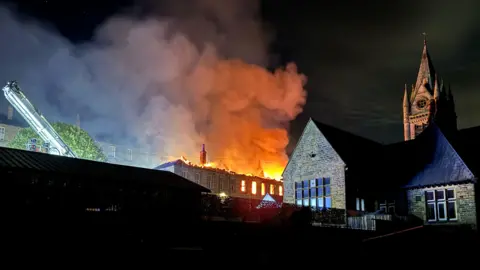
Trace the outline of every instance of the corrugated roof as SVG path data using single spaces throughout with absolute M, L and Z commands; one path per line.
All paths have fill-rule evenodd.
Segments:
M 121 179 L 129 181 L 140 181 L 156 185 L 161 185 L 186 189 L 195 189 L 202 192 L 211 192 L 202 186 L 188 180 L 171 172 L 158 170 L 133 167 L 119 165 L 64 157 L 29 151 L 0 147 L 0 170 L 28 170 L 42 172 L 97 176 L 100 175 L 104 178 L 117 179 Z

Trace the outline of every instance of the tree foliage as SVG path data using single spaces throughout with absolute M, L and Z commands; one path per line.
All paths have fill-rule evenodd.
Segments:
M 86 131 L 74 125 L 56 122 L 52 124 L 53 127 L 65 142 L 75 153 L 79 158 L 98 161 L 105 161 L 106 157 L 101 149 Z M 13 140 L 9 142 L 8 146 L 12 148 L 21 149 L 26 149 L 26 146 L 30 139 L 35 138 L 37 139 L 37 145 L 41 146 L 44 142 L 31 127 L 21 129 L 16 135 Z

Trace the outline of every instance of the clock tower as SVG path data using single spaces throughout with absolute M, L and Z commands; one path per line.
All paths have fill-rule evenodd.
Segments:
M 433 66 L 427 47 L 427 42 L 425 37 L 420 66 L 416 82 L 409 90 L 405 84 L 403 103 L 403 111 L 404 137 L 405 141 L 415 139 L 433 120 L 441 128 L 445 135 L 449 135 L 453 132 L 457 131 L 457 126 L 454 100 L 452 93 L 451 88 L 446 89 L 442 79 L 439 78 Z

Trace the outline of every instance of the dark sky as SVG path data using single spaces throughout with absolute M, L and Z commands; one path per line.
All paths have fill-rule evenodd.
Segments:
M 430 54 L 439 73 L 446 83 L 451 83 L 456 98 L 459 128 L 480 125 L 480 108 L 477 104 L 480 99 L 480 81 L 475 74 L 480 71 L 480 52 L 477 48 L 480 42 L 480 2 L 475 0 L 451 1 L 415 1 L 411 0 L 395 1 L 304 1 L 266 0 L 262 5 L 263 18 L 274 35 L 271 51 L 271 59 L 277 59 L 277 63 L 294 61 L 302 72 L 308 76 L 308 99 L 304 112 L 293 122 L 291 134 L 294 138 L 298 136 L 309 117 L 382 142 L 402 141 L 402 101 L 404 84 L 413 85 L 418 70 L 423 43 L 422 32 L 427 32 Z M 77 41 L 89 38 L 93 29 L 107 17 L 120 10 L 131 10 L 133 1 L 120 0 L 84 1 L 47 0 L 43 1 L 25 0 L 20 2 L 19 11 L 50 22 L 71 40 Z M 143 10 L 135 5 L 140 14 Z

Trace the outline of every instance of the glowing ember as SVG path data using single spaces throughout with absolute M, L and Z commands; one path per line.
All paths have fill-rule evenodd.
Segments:
M 228 173 L 243 175 L 250 176 L 255 176 L 263 178 L 273 179 L 274 180 L 281 181 L 282 179 L 281 175 L 283 171 L 284 166 L 273 167 L 275 166 L 266 167 L 271 170 L 260 172 L 259 174 L 255 174 L 242 171 L 233 171 L 224 165 L 218 164 L 214 162 L 209 162 L 203 165 L 195 163 L 191 161 L 184 156 L 179 157 L 181 158 L 170 158 L 170 161 L 176 160 L 180 160 L 189 166 L 193 166 L 201 168 L 209 168 L 224 171 Z

